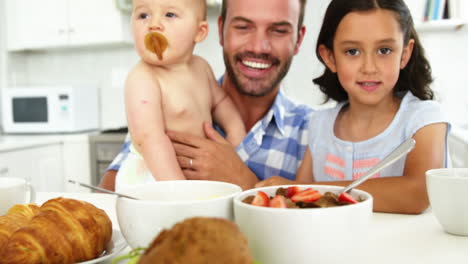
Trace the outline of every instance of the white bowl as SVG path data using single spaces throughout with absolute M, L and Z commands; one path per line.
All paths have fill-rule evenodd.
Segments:
M 247 236 L 250 249 L 256 260 L 262 263 L 272 264 L 297 263 L 347 263 L 352 262 L 354 256 L 359 256 L 365 244 L 372 214 L 373 197 L 368 193 L 353 188 L 351 195 L 356 198 L 361 197 L 364 201 L 354 204 L 329 208 L 310 208 L 306 209 L 278 208 L 272 208 L 255 206 L 241 202 L 245 197 L 256 194 L 260 190 L 273 197 L 278 187 L 289 187 L 285 185 L 252 189 L 241 193 L 234 198 L 234 208 L 235 220 L 243 233 Z M 338 193 L 344 187 L 319 185 L 300 185 L 301 190 L 310 187 L 323 194 L 328 191 Z
M 236 185 L 224 182 L 210 181 L 163 181 L 123 188 L 120 192 L 140 199 L 142 200 L 136 200 L 120 197 L 117 199 L 116 210 L 119 225 L 124 237 L 132 248 L 141 247 L 147 247 L 151 241 L 155 238 L 162 229 L 169 229 L 176 223 L 190 217 L 201 216 L 226 218 L 233 221 L 233 210 L 232 201 L 233 197 L 241 192 L 241 188 Z
M 432 209 L 432 211 L 436 218 L 447 233 L 463 236 L 468 236 L 468 200 L 466 196 L 468 192 L 468 168 L 443 168 L 441 169 L 433 169 L 426 172 L 426 185 L 429 199 Z

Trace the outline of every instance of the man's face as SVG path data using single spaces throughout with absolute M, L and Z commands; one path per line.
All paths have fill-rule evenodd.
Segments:
M 241 94 L 260 97 L 274 91 L 289 69 L 293 57 L 299 50 L 305 31 L 304 27 L 298 32 L 298 22 L 300 11 L 300 4 L 298 0 L 229 0 L 224 26 L 219 19 L 220 42 L 223 47 L 224 59 L 228 76 Z

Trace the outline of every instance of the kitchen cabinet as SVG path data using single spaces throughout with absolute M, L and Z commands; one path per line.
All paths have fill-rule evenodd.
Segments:
M 31 182 L 36 191 L 64 191 L 64 184 L 62 154 L 62 144 L 52 144 L 48 145 L 38 146 L 22 149 L 16 149 L 0 152 L 0 176 L 6 176 L 23 178 Z
M 89 137 L 90 133 L 82 133 L 78 134 L 44 135 L 12 135 L 0 136 L 0 177 L 7 176 L 24 178 L 31 182 L 38 191 L 81 192 L 90 192 L 89 189 L 77 186 L 68 182 L 69 179 L 89 184 L 91 183 L 90 156 Z
M 120 151 L 122 148 L 123 143 L 127 134 L 127 131 L 119 131 L 123 133 L 104 133 L 90 136 L 89 142 L 90 148 L 90 152 L 91 180 L 91 184 L 95 185 L 99 184 L 102 178 L 108 167 Z
M 12 51 L 43 49 L 58 47 L 83 46 L 105 44 L 128 43 L 132 43 L 130 31 L 130 14 L 123 12 L 116 7 L 115 0 L 44 0 L 40 1 L 34 0 L 6 0 L 7 44 L 7 50 Z
M 65 191 L 70 192 L 91 192 L 91 190 L 87 188 L 81 187 L 77 185 L 72 184 L 67 181 L 70 179 L 79 182 L 90 184 L 92 183 L 91 176 L 91 168 L 89 154 L 90 150 L 89 141 L 89 136 L 86 134 L 79 135 L 72 135 L 64 136 L 63 141 L 63 161 L 64 171 L 63 176 L 65 184 Z

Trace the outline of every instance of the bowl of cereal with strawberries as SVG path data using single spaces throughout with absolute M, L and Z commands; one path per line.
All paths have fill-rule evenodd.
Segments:
M 342 196 L 337 196 L 344 187 L 323 185 L 284 185 L 258 188 L 245 191 L 234 197 L 234 212 L 235 220 L 242 232 L 246 235 L 250 249 L 255 259 L 263 263 L 273 264 L 278 263 L 311 263 L 312 258 L 314 263 L 339 263 L 343 261 L 348 261 L 361 253 L 366 241 L 372 213 L 373 198 L 370 194 L 358 189 L 353 189 L 349 194 Z

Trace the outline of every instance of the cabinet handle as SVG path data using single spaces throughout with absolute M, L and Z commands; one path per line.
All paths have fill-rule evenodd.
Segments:
M 61 35 L 65 33 L 65 29 L 59 29 L 58 31 L 59 35 Z
M 73 28 L 69 28 L 68 32 L 71 33 L 75 33 L 75 29 Z

